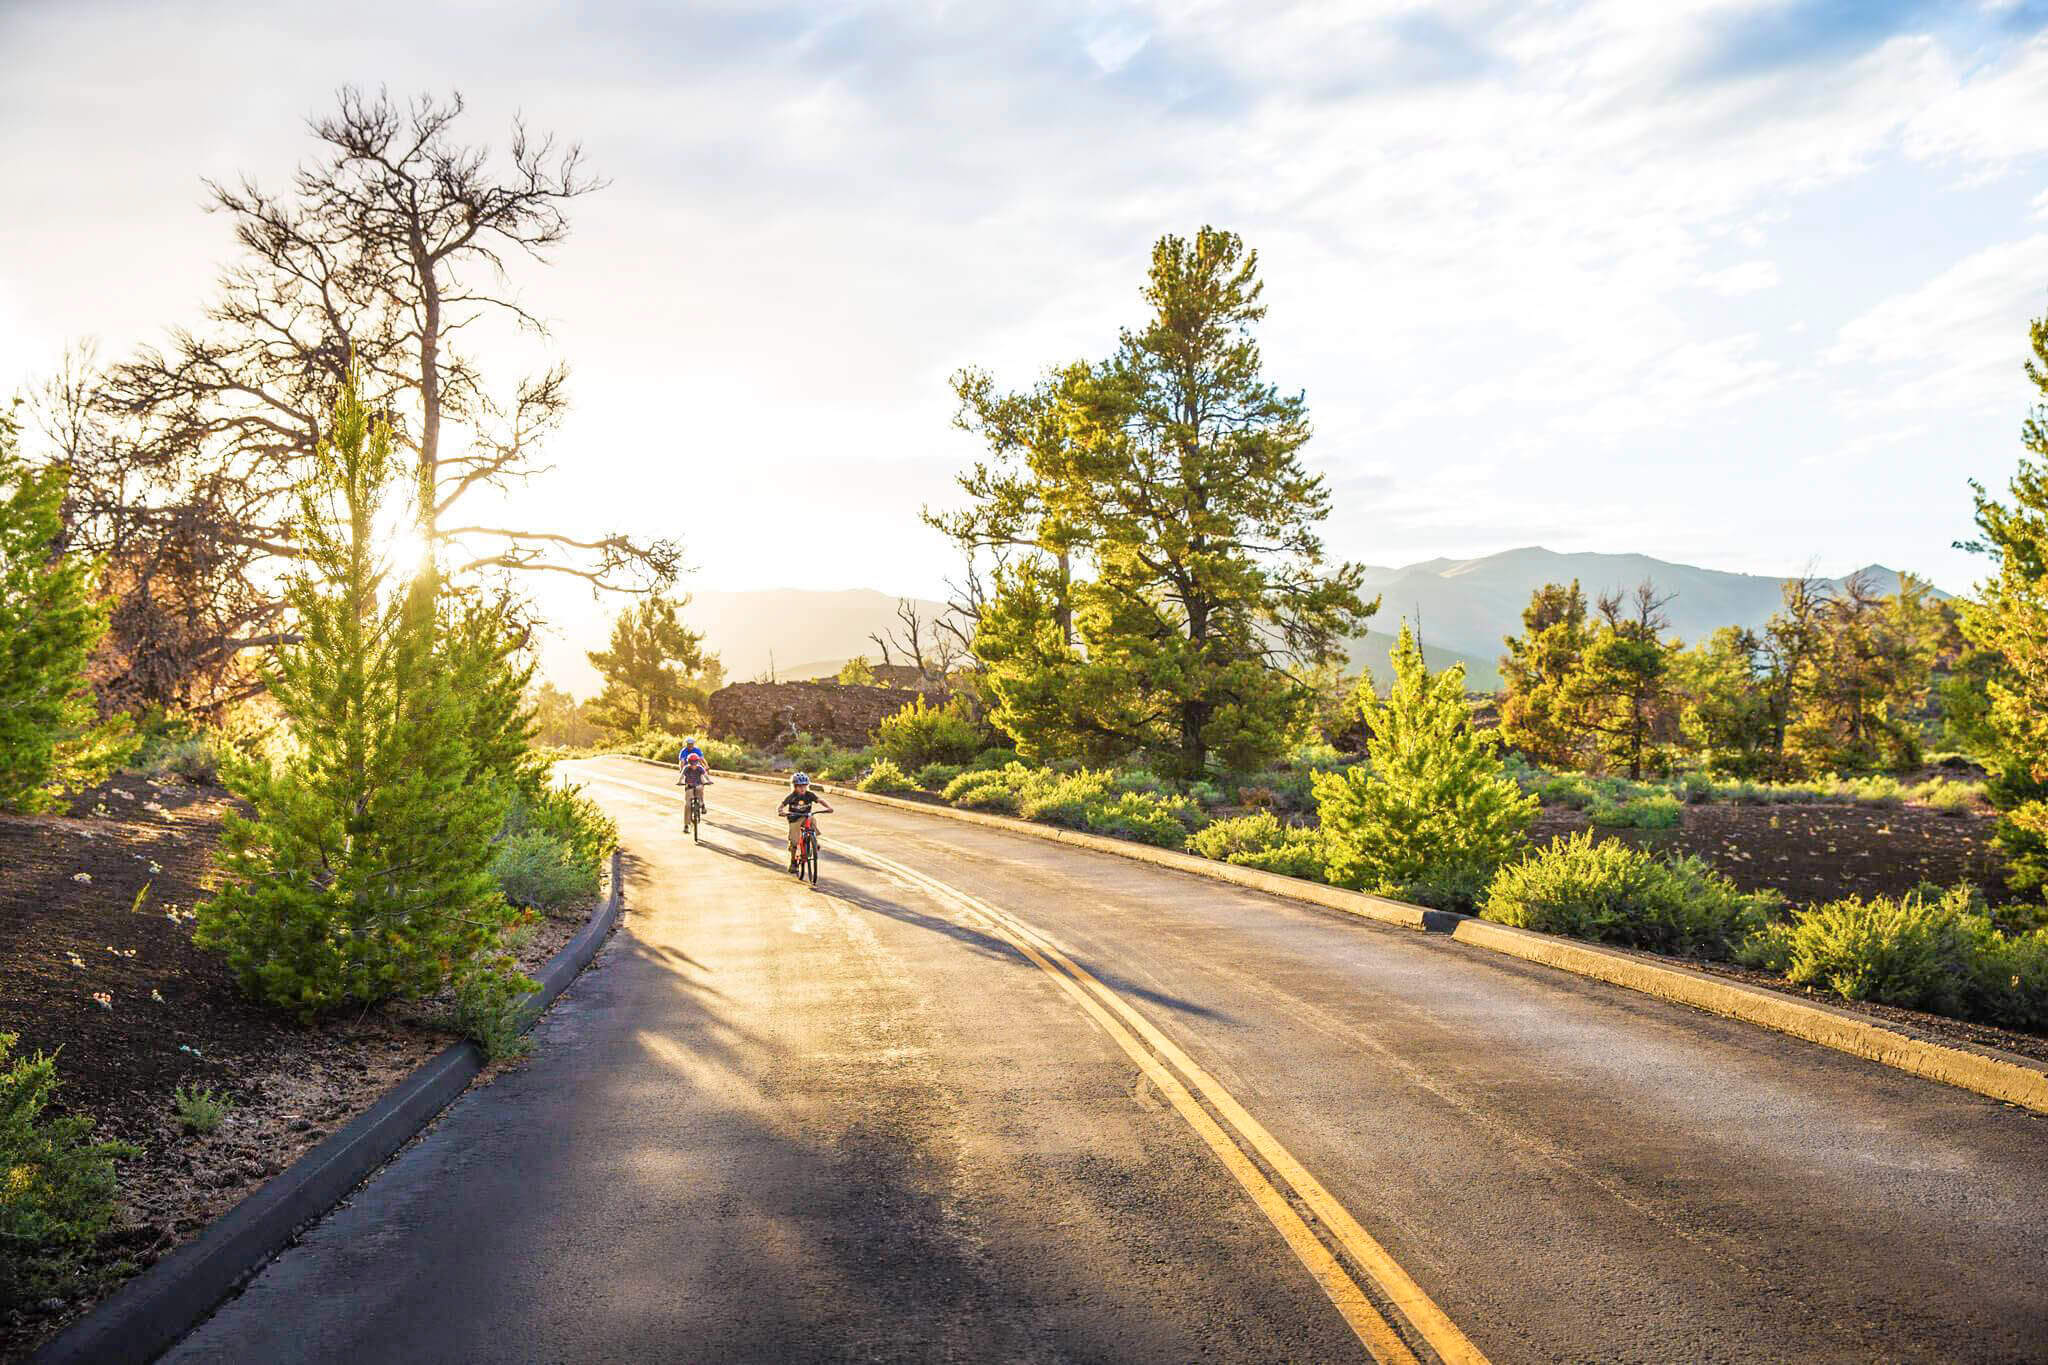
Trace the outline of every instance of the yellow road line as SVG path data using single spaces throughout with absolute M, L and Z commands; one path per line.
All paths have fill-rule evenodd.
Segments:
M 1335 1197 L 1214 1078 L 1124 999 L 1067 956 L 1040 933 L 986 902 L 914 870 L 911 875 L 939 886 L 986 915 L 1032 941 L 1070 975 L 1095 993 L 1190 1081 L 1194 1087 L 1289 1185 L 1448 1365 L 1486 1365 L 1486 1357 Z
M 1074 961 L 1052 939 L 1009 914 L 945 882 L 895 860 L 835 839 L 834 847 L 962 907 L 1045 972 L 1126 1052 L 1217 1156 L 1279 1232 L 1374 1358 L 1390 1365 L 1409 1365 L 1417 1358 L 1284 1196 L 1165 1064 L 1177 1069 L 1287 1184 L 1447 1365 L 1487 1365 L 1487 1358 L 1334 1196 L 1216 1080 L 1123 998 Z M 624 779 L 593 775 L 599 781 L 677 799 L 675 793 Z M 777 825 L 761 817 L 729 812 L 732 818 L 770 830 Z

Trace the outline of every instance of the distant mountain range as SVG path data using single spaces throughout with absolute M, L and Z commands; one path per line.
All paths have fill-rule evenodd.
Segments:
M 1434 669 L 1463 662 L 1472 690 L 1493 690 L 1500 685 L 1497 663 L 1504 636 L 1519 633 L 1521 614 L 1535 590 L 1548 582 L 1579 582 L 1590 603 L 1605 591 L 1627 592 L 1646 580 L 1672 599 L 1665 609 L 1674 634 L 1690 643 L 1725 625 L 1762 626 L 1779 605 L 1783 579 L 1700 568 L 1633 554 L 1559 553 L 1532 546 L 1469 560 L 1436 559 L 1396 568 L 1368 568 L 1365 591 L 1382 599 L 1369 633 L 1350 648 L 1352 664 L 1369 668 L 1383 684 L 1390 676 L 1389 653 L 1401 620 L 1419 624 L 1427 660 Z M 879 652 L 868 637 L 896 625 L 896 597 L 874 590 L 775 590 L 695 593 L 684 615 L 724 663 L 728 680 L 741 681 L 772 673 L 783 680 L 828 675 L 859 654 L 879 663 Z M 565 638 L 544 651 L 543 668 L 552 680 L 586 696 L 598 685 L 581 652 L 602 645 L 602 631 L 593 625 L 589 639 Z M 1898 571 L 1874 564 L 1864 569 L 1886 593 L 1896 589 Z M 919 599 L 917 605 L 928 619 L 944 611 L 942 603 Z
M 1402 567 L 1368 569 L 1365 590 L 1382 598 L 1373 633 L 1395 634 L 1402 619 L 1417 624 L 1432 665 L 1438 648 L 1471 656 L 1467 677 L 1475 691 L 1499 687 L 1497 663 L 1506 636 L 1520 633 L 1522 612 L 1535 591 L 1545 584 L 1579 582 L 1590 605 L 1604 592 L 1629 592 L 1646 580 L 1671 599 L 1665 609 L 1672 633 L 1691 643 L 1728 624 L 1760 628 L 1780 606 L 1783 578 L 1706 569 L 1633 554 L 1560 553 L 1533 546 L 1468 560 L 1435 559 Z M 1870 576 L 1882 592 L 1896 591 L 1899 572 L 1874 563 L 1857 572 Z M 1376 675 L 1385 678 L 1385 647 L 1354 653 L 1369 659 Z M 1838 587 L 1854 574 L 1827 581 Z

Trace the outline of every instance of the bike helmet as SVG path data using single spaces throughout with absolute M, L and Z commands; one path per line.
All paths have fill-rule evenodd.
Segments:
M 798 772 L 793 775 L 791 780 L 793 786 L 807 786 L 811 780 L 806 773 Z

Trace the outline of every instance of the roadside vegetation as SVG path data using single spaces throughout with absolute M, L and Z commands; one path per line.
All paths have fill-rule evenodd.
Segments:
M 1432 675 L 1404 626 L 1386 691 L 1335 672 L 1329 645 L 1368 614 L 1343 565 L 1323 566 L 1313 529 L 1327 508 L 1319 484 L 1295 465 L 1306 413 L 1256 378 L 1257 259 L 1226 233 L 1160 242 L 1145 297 L 1161 310 L 1103 363 L 1056 366 L 1036 388 L 1007 393 L 977 370 L 956 377 L 960 426 L 985 440 L 989 455 L 960 478 L 967 506 L 927 518 L 961 547 L 967 566 L 956 614 L 973 625 L 968 650 L 936 667 L 909 650 L 921 676 L 945 681 L 944 699 L 917 694 L 857 744 L 798 734 L 765 749 L 712 742 L 713 766 L 760 772 L 807 770 L 823 780 L 1112 835 L 1233 863 L 1482 915 L 1508 924 L 1768 973 L 1789 985 L 2026 1029 L 2042 1028 L 2044 936 L 2026 902 L 2047 867 L 2048 697 L 2013 662 L 2048 650 L 2048 481 L 2030 461 L 2014 480 L 2012 507 L 1980 494 L 1981 545 L 2000 570 L 1979 601 L 1949 602 L 1908 574 L 1897 582 L 1789 580 L 1781 609 L 1761 631 L 1727 629 L 1689 647 L 1669 637 L 1655 585 L 1588 601 L 1577 583 L 1537 591 L 1501 663 L 1507 689 L 1495 700 L 1468 698 L 1459 668 Z M 1176 345 L 1202 355 L 1252 418 L 1234 432 L 1179 429 L 1163 442 L 1154 407 L 1175 395 L 1154 357 Z M 1781 845 L 1831 810 L 1805 860 L 1840 863 L 1833 891 L 1788 899 L 1752 844 Z M 1885 860 L 1907 823 L 1918 841 L 1986 874 L 1996 905 L 1970 884 L 1923 887 L 1904 854 Z M 1271 617 L 1253 521 L 1264 545 L 1292 545 L 1300 614 Z M 1192 489 L 1231 460 L 1250 461 L 1254 488 L 1239 509 L 1210 508 Z M 1213 549 L 1197 573 L 1164 548 L 1199 539 Z M 1756 831 L 1688 849 L 1691 825 Z M 672 762 L 678 740 L 645 735 L 631 751 Z M 1970 852 L 1994 811 L 2000 860 Z M 1849 854 L 1891 870 L 1852 878 Z M 2048 454 L 2039 418 L 2027 430 L 2033 456 Z M 1253 618 L 1279 621 L 1269 632 L 1231 633 Z
M 33 1342 L 52 1320 L 182 1240 L 452 1037 L 469 1035 L 494 1056 L 517 1053 L 533 968 L 590 909 L 617 832 L 592 803 L 554 784 L 534 736 L 542 723 L 607 731 L 534 682 L 517 575 L 542 570 L 641 593 L 612 639 L 618 682 L 596 710 L 610 725 L 689 724 L 718 677 L 663 595 L 681 560 L 672 542 L 565 535 L 553 524 L 477 525 L 484 490 L 542 471 L 541 444 L 566 407 L 564 371 L 508 378 L 465 350 L 481 316 L 521 317 L 502 265 L 562 240 L 568 203 L 594 187 L 573 147 L 519 134 L 506 165 L 459 139 L 460 102 L 392 102 L 349 90 L 311 128 L 320 149 L 279 196 L 242 181 L 214 193 L 242 248 L 200 326 L 109 366 L 79 349 L 27 403 L 0 412 L 0 1355 Z M 679 702 L 638 665 L 652 652 L 685 656 Z

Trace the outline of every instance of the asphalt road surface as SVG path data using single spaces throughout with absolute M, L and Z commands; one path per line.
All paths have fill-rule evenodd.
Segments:
M 672 778 L 628 760 L 571 765 L 618 820 L 629 855 L 625 926 L 540 1026 L 534 1060 L 471 1094 L 171 1353 L 178 1361 L 1427 1360 L 1553 1361 L 2048 1360 L 2048 1119 L 1811 1045 L 1464 946 L 1104 855 L 847 800 L 824 818 L 824 870 L 815 891 L 790 879 L 771 787 L 716 784 L 702 846 L 684 841 Z

